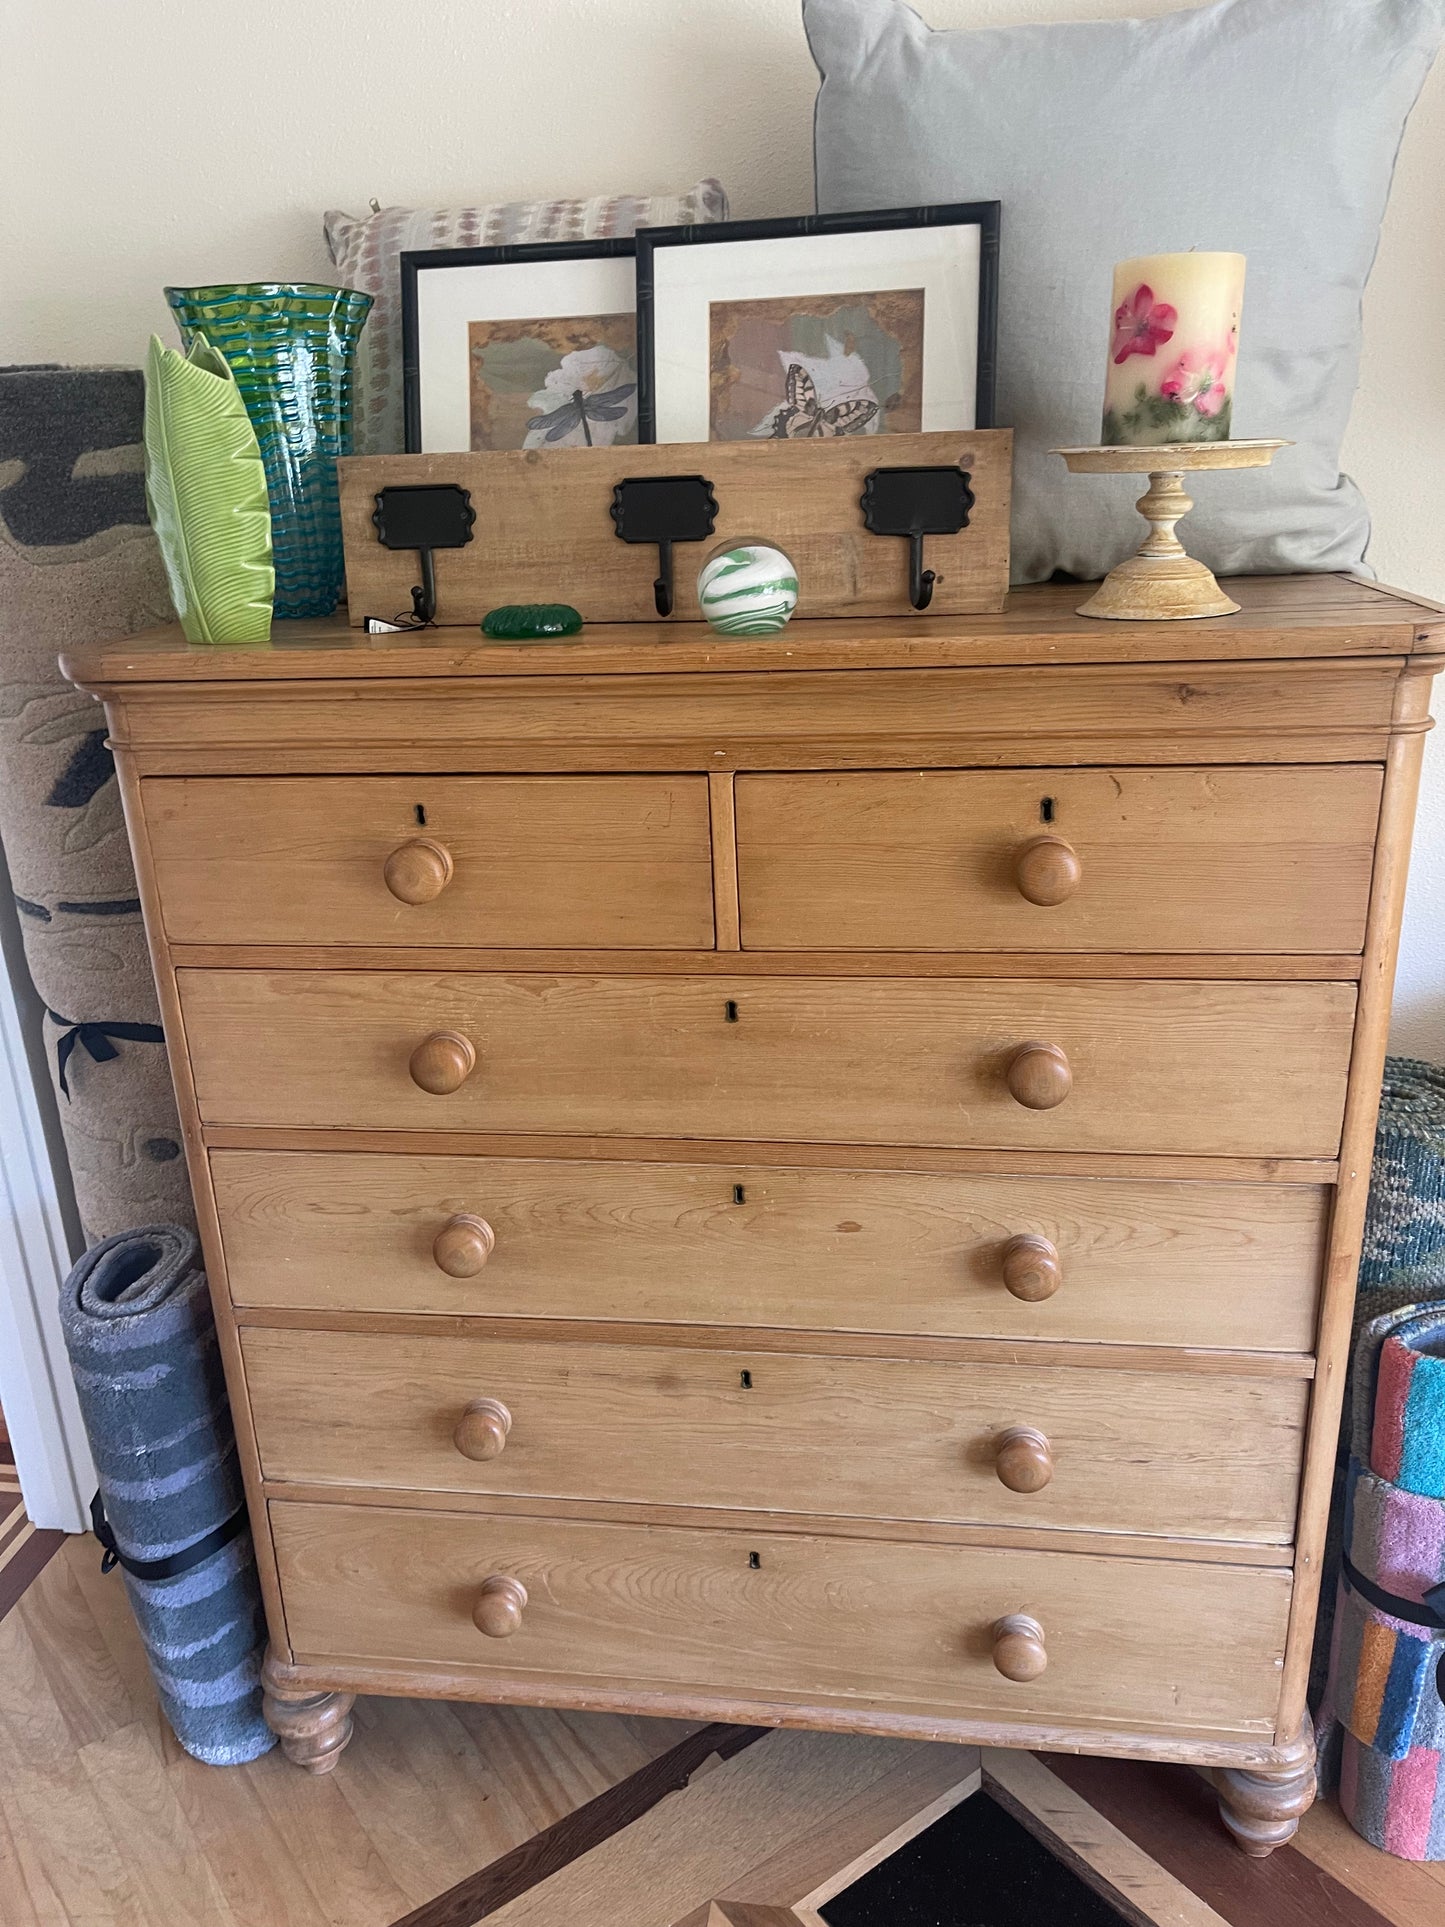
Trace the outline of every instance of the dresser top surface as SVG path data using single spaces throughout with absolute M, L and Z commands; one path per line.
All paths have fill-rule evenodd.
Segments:
M 374 636 L 348 626 L 343 613 L 327 619 L 277 622 L 268 644 L 190 645 L 175 623 L 67 652 L 60 659 L 65 675 L 83 686 L 291 681 L 424 680 L 444 678 L 993 666 L 1057 663 L 1198 662 L 1260 658 L 1415 656 L 1445 661 L 1445 609 L 1346 574 L 1233 578 L 1228 586 L 1241 605 L 1238 615 L 1195 622 L 1115 622 L 1081 618 L 1076 611 L 1088 588 L 1074 583 L 1015 589 L 999 615 L 796 621 L 780 637 L 723 639 L 699 623 L 596 624 L 564 642 L 520 644 L 488 641 L 469 625 Z

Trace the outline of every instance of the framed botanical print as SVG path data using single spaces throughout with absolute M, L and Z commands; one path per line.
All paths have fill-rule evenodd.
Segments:
M 638 441 L 638 392 L 633 239 L 405 252 L 401 257 L 406 452 L 610 445 Z
M 1000 207 L 991 202 L 638 231 L 636 238 L 640 399 L 639 436 L 645 442 L 824 438 L 993 426 Z

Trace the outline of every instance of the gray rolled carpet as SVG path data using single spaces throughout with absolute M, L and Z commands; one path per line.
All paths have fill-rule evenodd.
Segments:
M 164 1711 L 181 1745 L 196 1758 L 217 1766 L 256 1759 L 276 1742 L 261 1717 L 260 1667 L 266 1632 L 212 1310 L 195 1234 L 180 1226 L 157 1225 L 104 1240 L 79 1259 L 62 1288 L 62 1325 L 100 1484 L 99 1530 L 118 1557 Z

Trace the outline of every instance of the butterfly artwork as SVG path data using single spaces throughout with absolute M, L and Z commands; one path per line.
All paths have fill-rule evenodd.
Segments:
M 710 440 L 815 440 L 916 431 L 921 427 L 923 289 L 828 297 L 713 302 L 710 309 L 711 345 Z
M 814 379 L 800 363 L 791 363 L 785 375 L 786 401 L 772 415 L 771 439 L 833 438 L 863 432 L 879 413 L 877 399 L 852 398 L 825 407 L 820 401 Z

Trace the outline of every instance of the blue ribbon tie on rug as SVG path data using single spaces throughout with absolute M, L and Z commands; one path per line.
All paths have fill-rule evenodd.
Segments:
M 62 1290 L 62 1324 L 101 1489 L 92 1513 L 110 1565 L 120 1564 L 165 1714 L 185 1751 L 210 1765 L 240 1764 L 258 1757 L 276 1743 L 261 1716 L 260 1668 L 266 1631 L 210 1297 L 194 1233 L 179 1226 L 159 1224 L 103 1240 L 77 1261 Z

